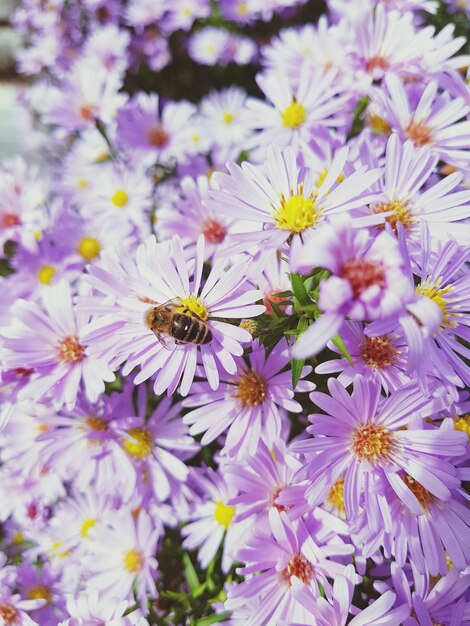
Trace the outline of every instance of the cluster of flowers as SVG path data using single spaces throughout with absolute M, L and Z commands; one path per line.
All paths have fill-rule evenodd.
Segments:
M 469 435 L 470 279 L 466 270 L 470 239 L 470 92 L 463 69 L 470 57 L 458 54 L 465 42 L 450 24 L 438 32 L 425 19 L 439 8 L 435 0 L 332 0 L 318 22 L 284 29 L 266 42 L 248 34 L 262 20 L 293 14 L 303 2 L 283 0 L 75 0 L 24 0 L 14 19 L 28 41 L 18 60 L 22 72 L 41 75 L 23 98 L 44 134 L 45 162 L 31 166 L 18 157 L 5 160 L 0 167 L 0 244 L 4 249 L 0 318 L 1 406 L 0 415 L 0 625 L 72 626 L 178 624 L 365 626 L 457 626 L 470 623 L 470 603 L 465 599 L 470 579 L 470 516 L 463 481 L 468 480 Z M 237 85 L 209 93 L 197 104 L 158 98 L 159 74 L 152 94 L 128 89 L 126 80 L 143 64 L 157 71 L 172 61 L 167 38 L 185 30 L 188 54 L 199 64 L 259 63 L 252 97 Z M 177 587 L 168 583 L 168 547 L 182 558 L 187 578 L 169 572 Z M 210 612 L 193 617 L 191 604 L 207 592 Z

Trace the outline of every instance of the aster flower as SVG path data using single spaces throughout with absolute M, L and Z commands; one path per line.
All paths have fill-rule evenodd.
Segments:
M 421 510 L 419 503 L 400 475 L 401 471 L 435 496 L 446 501 L 451 497 L 450 488 L 457 488 L 459 484 L 454 466 L 446 459 L 462 453 L 467 439 L 455 430 L 447 428 L 445 422 L 439 429 L 423 430 L 419 420 L 433 412 L 432 402 L 412 385 L 396 391 L 387 398 L 381 400 L 379 383 L 366 380 L 358 375 L 354 380 L 353 392 L 351 396 L 335 378 L 328 379 L 329 394 L 313 392 L 311 399 L 327 415 L 315 414 L 310 417 L 312 424 L 308 429 L 316 438 L 292 443 L 292 450 L 310 455 L 305 466 L 297 475 L 300 480 L 307 478 L 312 484 L 305 493 L 311 504 L 318 504 L 325 498 L 337 480 L 344 476 L 344 500 L 347 517 L 351 518 L 358 512 L 364 477 L 369 471 L 384 478 L 405 504 L 418 514 Z
M 99 595 L 96 590 L 90 590 L 86 596 L 82 593 L 67 599 L 67 611 L 70 617 L 62 622 L 57 626 L 79 626 L 84 623 L 96 624 L 100 623 L 104 623 L 108 626 L 131 626 L 136 624 L 139 626 L 147 626 L 148 622 L 142 616 L 139 610 L 128 613 L 124 616 L 129 606 L 128 602 L 115 598 Z
M 194 106 L 188 102 L 169 103 L 163 107 L 160 114 L 158 95 L 139 93 L 127 105 L 119 110 L 118 117 L 118 138 L 120 143 L 125 149 L 136 152 L 160 162 L 167 162 L 171 159 L 178 159 L 184 156 L 190 150 L 190 140 L 193 133 L 192 127 L 195 110 Z
M 163 22 L 164 26 L 171 31 L 177 30 L 180 28 L 184 30 L 189 30 L 197 18 L 205 18 L 209 16 L 211 12 L 211 8 L 209 0 L 183 0 L 176 5 L 169 4 L 169 11 Z
M 345 387 L 351 384 L 355 376 L 359 374 L 370 380 L 378 380 L 386 393 L 399 388 L 410 383 L 410 378 L 407 372 L 407 344 L 402 332 L 398 329 L 384 335 L 369 337 L 364 332 L 364 324 L 360 322 L 346 321 L 341 328 L 341 338 L 345 345 L 351 358 L 352 364 L 345 357 L 327 360 L 315 367 L 315 372 L 319 374 L 329 374 L 340 372 L 338 379 Z M 334 352 L 339 353 L 338 348 L 330 342 L 327 347 Z
M 222 572 L 227 573 L 233 563 L 233 553 L 235 548 L 241 541 L 248 528 L 246 522 L 234 522 L 236 507 L 227 502 L 237 494 L 236 489 L 225 481 L 222 474 L 207 467 L 204 473 L 194 470 L 191 477 L 197 490 L 201 493 L 203 498 L 200 503 L 196 504 L 189 523 L 181 528 L 181 532 L 184 537 L 183 547 L 190 550 L 198 549 L 198 560 L 202 568 L 206 569 L 216 554 L 223 540 L 222 565 Z
M 45 599 L 33 599 L 25 600 L 18 594 L 13 594 L 6 588 L 0 589 L 0 618 L 5 626 L 9 626 L 11 624 L 15 626 L 38 626 L 38 622 L 31 618 L 28 614 L 28 612 L 39 608 L 45 604 Z
M 246 626 L 273 626 L 281 621 L 308 621 L 307 612 L 297 600 L 292 589 L 301 583 L 312 597 L 317 599 L 320 595 L 319 583 L 327 595 L 331 595 L 331 586 L 327 578 L 339 576 L 345 571 L 345 566 L 325 557 L 348 554 L 342 545 L 328 546 L 328 551 L 317 545 L 302 521 L 290 522 L 284 512 L 279 513 L 276 509 L 271 509 L 269 516 L 272 535 L 259 533 L 250 537 L 236 553 L 237 559 L 245 563 L 244 567 L 237 569 L 238 573 L 245 576 L 245 580 L 229 591 L 225 605 L 228 610 L 235 609 L 248 601 L 257 600 L 257 606 L 246 622 Z M 256 576 L 249 576 L 256 572 Z
M 291 258 L 291 269 L 309 274 L 316 266 L 324 267 L 330 271 L 332 275 L 321 282 L 318 303 L 323 316 L 301 335 L 294 347 L 294 356 L 301 358 L 318 353 L 341 328 L 346 316 L 356 320 L 387 318 L 404 311 L 404 305 L 414 298 L 413 288 L 403 270 L 404 262 L 397 242 L 389 233 L 383 232 L 373 239 L 366 229 L 355 229 L 351 218 L 346 215 L 334 217 L 302 242 L 298 241 L 293 242 Z
M 309 617 L 314 618 L 316 626 L 345 626 L 347 622 L 352 626 L 394 626 L 406 619 L 409 615 L 409 607 L 405 604 L 393 609 L 397 596 L 391 591 L 387 591 L 378 599 L 356 615 L 352 620 L 348 622 L 352 607 L 352 601 L 356 577 L 353 565 L 348 565 L 344 575 L 337 576 L 334 581 L 332 598 L 330 602 L 322 597 L 315 599 L 307 592 L 304 586 L 294 587 L 293 594 L 296 598 L 309 612 Z
M 22 597 L 26 600 L 37 600 L 44 601 L 32 613 L 32 617 L 42 626 L 54 626 L 64 615 L 65 604 L 64 601 L 60 574 L 54 571 L 47 564 L 43 564 L 41 569 L 25 562 L 18 567 L 18 571 L 17 586 Z
M 21 391 L 20 396 L 39 399 L 52 392 L 54 406 L 59 408 L 63 405 L 74 406 L 79 388 L 83 387 L 88 398 L 93 402 L 104 390 L 104 383 L 116 379 L 105 362 L 88 353 L 86 345 L 82 342 L 81 334 L 84 324 L 83 316 L 76 316 L 72 304 L 72 295 L 69 285 L 64 281 L 57 285 L 44 289 L 42 296 L 42 307 L 33 302 L 18 300 L 14 306 L 14 320 L 11 326 L 2 329 L 3 340 L 2 357 L 3 366 L 7 368 L 17 368 L 26 366 L 35 370 L 28 383 Z
M 205 252 L 208 258 L 215 256 L 224 246 L 226 239 L 233 227 L 234 222 L 233 218 L 227 218 L 205 207 L 203 203 L 208 198 L 209 179 L 205 176 L 198 176 L 196 180 L 186 176 L 180 183 L 180 194 L 174 201 L 168 202 L 158 209 L 156 216 L 155 231 L 159 240 L 164 241 L 176 235 L 181 238 L 185 249 L 189 254 L 194 254 L 196 243 L 200 235 L 204 235 L 205 241 Z
M 370 210 L 375 213 L 394 211 L 385 219 L 397 233 L 397 223 L 401 222 L 406 235 L 416 241 L 420 239 L 420 222 L 425 221 L 433 238 L 440 239 L 448 239 L 451 234 L 462 246 L 470 241 L 469 225 L 463 221 L 470 215 L 470 190 L 459 189 L 455 191 L 462 182 L 463 174 L 455 172 L 434 184 L 429 184 L 436 169 L 438 158 L 428 147 L 416 148 L 412 142 L 408 141 L 403 144 L 395 133 L 387 142 L 384 180 L 376 183 L 383 195 L 378 202 L 371 204 Z
M 91 64 L 90 60 L 84 58 L 78 61 L 65 81 L 62 87 L 50 91 L 48 108 L 43 120 L 47 123 L 54 124 L 70 132 L 84 129 L 93 125 L 99 120 L 107 124 L 111 122 L 119 107 L 123 106 L 127 98 L 124 94 L 118 92 L 121 86 L 121 78 L 118 72 L 110 72 L 104 68 L 98 68 Z
M 341 127 L 345 122 L 341 113 L 350 96 L 349 94 L 340 94 L 341 87 L 333 72 L 321 73 L 305 64 L 300 73 L 298 85 L 293 88 L 285 75 L 275 70 L 257 76 L 257 82 L 269 103 L 252 98 L 247 98 L 245 121 L 247 127 L 261 131 L 245 144 L 247 148 L 264 147 L 273 144 L 282 149 L 290 144 L 296 151 L 309 141 L 314 126 Z
M 470 143 L 470 121 L 459 121 L 468 115 L 470 108 L 462 98 L 456 98 L 450 101 L 443 95 L 438 93 L 438 83 L 434 81 L 429 82 L 421 92 L 416 102 L 412 101 L 410 94 L 397 76 L 390 75 L 385 78 L 386 90 L 373 89 L 371 96 L 380 108 L 380 117 L 404 140 L 409 139 L 418 147 L 427 146 L 444 161 L 456 165 L 468 165 L 468 152 L 467 147 Z
M 147 596 L 156 597 L 155 577 L 157 562 L 154 556 L 159 534 L 159 530 L 154 525 L 149 515 L 144 511 L 139 512 L 136 519 L 129 513 L 124 512 L 115 516 L 112 524 L 109 528 L 97 529 L 92 556 L 88 563 L 90 574 L 86 584 L 86 591 L 96 590 L 104 595 L 110 596 L 123 600 L 132 600 L 134 583 L 136 582 L 137 596 L 143 611 L 147 606 Z
M 222 145 L 227 145 L 234 144 L 242 148 L 249 132 L 243 122 L 243 114 L 246 98 L 246 93 L 241 89 L 233 86 L 218 92 L 214 91 L 210 93 L 201 101 L 200 108 L 201 121 L 205 131 L 214 143 Z
M 104 355 L 116 367 L 126 360 L 123 372 L 125 376 L 140 364 L 141 370 L 134 380 L 137 385 L 155 374 L 154 390 L 157 395 L 168 389 L 171 395 L 181 381 L 180 394 L 187 395 L 196 370 L 197 356 L 200 350 L 204 371 L 211 388 L 215 390 L 219 384 L 219 365 L 226 371 L 233 374 L 237 370 L 234 357 L 242 354 L 241 342 L 249 341 L 250 334 L 241 328 L 212 318 L 243 318 L 255 316 L 263 312 L 264 306 L 252 304 L 260 298 L 260 292 L 251 289 L 246 277 L 247 271 L 246 264 L 239 264 L 226 271 L 224 261 L 216 261 L 203 286 L 201 282 L 204 256 L 204 238 L 198 240 L 195 263 L 183 264 L 184 255 L 181 241 L 177 236 L 167 243 L 157 244 L 153 237 L 137 249 L 137 264 L 129 259 L 127 253 L 110 252 L 91 268 L 88 282 L 95 290 L 104 295 L 88 296 L 81 299 L 82 306 L 100 312 L 90 326 L 85 340 L 96 353 Z M 211 338 L 209 342 L 199 345 L 188 343 L 172 345 L 170 336 L 159 341 L 147 323 L 148 315 L 156 305 L 176 301 L 177 308 L 188 317 L 195 316 L 207 325 Z M 111 295 L 117 306 L 109 305 Z
M 237 372 L 227 375 L 221 371 L 219 387 L 215 393 L 207 382 L 194 383 L 190 394 L 183 402 L 186 407 L 201 407 L 187 413 L 183 419 L 184 423 L 191 425 L 190 434 L 195 435 L 205 432 L 201 442 L 204 446 L 209 443 L 226 430 L 225 450 L 227 454 L 240 456 L 256 453 L 260 438 L 264 437 L 271 441 L 277 440 L 281 432 L 281 413 L 282 409 L 297 413 L 303 409 L 294 399 L 294 393 L 291 389 L 291 371 L 282 371 L 290 361 L 291 355 L 287 342 L 283 340 L 267 355 L 264 347 L 254 341 L 248 364 L 241 358 L 236 358 Z M 314 388 L 313 383 L 300 380 L 296 390 L 300 392 L 307 392 Z M 306 365 L 301 371 L 301 379 L 309 374 L 312 369 Z
M 365 204 L 375 198 L 367 193 L 368 188 L 375 182 L 380 174 L 377 170 L 366 171 L 363 167 L 337 184 L 346 162 L 348 150 L 343 148 L 337 152 L 326 176 L 320 181 L 315 180 L 309 169 L 297 167 L 296 153 L 289 147 L 281 152 L 276 146 L 269 146 L 263 169 L 244 162 L 240 167 L 234 163 L 227 163 L 228 174 L 216 172 L 212 177 L 216 187 L 208 193 L 210 198 L 205 204 L 208 208 L 254 223 L 253 232 L 241 234 L 237 237 L 240 249 L 246 250 L 247 245 L 256 245 L 260 248 L 280 248 L 291 237 L 298 238 L 306 232 L 315 228 L 332 214 L 349 211 Z

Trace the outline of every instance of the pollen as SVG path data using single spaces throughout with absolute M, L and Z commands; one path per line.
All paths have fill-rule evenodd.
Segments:
M 127 552 L 124 557 L 124 567 L 129 573 L 136 574 L 142 569 L 143 565 L 143 556 L 141 550 L 134 549 Z
M 0 618 L 2 618 L 5 626 L 14 626 L 18 623 L 19 613 L 17 609 L 13 605 L 4 603 L 0 603 Z
M 209 313 L 206 307 L 201 299 L 194 295 L 187 296 L 189 297 L 181 299 L 181 303 L 177 310 L 179 312 L 188 315 L 194 316 L 204 321 L 208 321 Z
M 369 73 L 373 73 L 377 70 L 386 71 L 389 67 L 389 61 L 385 58 L 381 56 L 374 56 L 366 60 L 366 71 Z
M 30 600 L 44 599 L 47 604 L 51 604 L 52 596 L 50 589 L 43 585 L 38 585 L 29 589 L 27 593 L 27 599 Z
M 421 507 L 425 513 L 429 513 L 430 507 L 436 502 L 436 498 L 418 482 L 407 473 L 403 478 L 405 485 L 410 489 L 417 499 Z
M 96 525 L 96 519 L 92 518 L 89 518 L 84 520 L 81 526 L 80 533 L 83 538 L 88 539 L 89 537 L 90 530 L 94 528 Z
M 367 366 L 376 369 L 381 369 L 392 366 L 396 362 L 398 351 L 390 337 L 386 335 L 375 337 L 367 337 L 360 346 L 360 354 L 362 359 Z
M 223 120 L 226 125 L 230 125 L 233 122 L 234 116 L 233 114 L 229 112 L 225 112 L 223 116 Z
M 315 207 L 315 199 L 312 195 L 305 197 L 301 191 L 299 194 L 294 195 L 287 199 L 281 195 L 280 207 L 274 212 L 274 219 L 276 228 L 289 231 L 292 233 L 300 233 L 307 229 L 315 226 L 321 214 L 320 210 Z
M 470 440 L 470 414 L 468 414 L 460 417 L 454 420 L 454 429 L 457 430 L 461 431 L 466 433 Z
M 394 442 L 392 433 L 383 426 L 370 423 L 361 426 L 353 432 L 351 440 L 351 451 L 358 460 L 361 461 L 376 463 L 386 461 L 394 450 Z
M 113 194 L 113 195 L 111 199 L 112 202 L 115 207 L 120 208 L 121 208 L 128 204 L 129 199 L 128 195 L 125 190 L 119 189 Z
M 37 272 L 37 277 L 40 283 L 46 285 L 51 285 L 52 280 L 56 273 L 55 267 L 51 265 L 45 265 L 41 266 Z
M 128 430 L 128 438 L 124 439 L 122 442 L 123 447 L 126 452 L 135 458 L 143 460 L 150 455 L 153 445 L 153 440 L 151 432 L 147 429 L 136 427 Z
M 235 507 L 231 505 L 228 505 L 221 501 L 218 501 L 214 513 L 214 517 L 218 524 L 222 526 L 226 529 L 228 529 L 232 522 L 233 518 L 235 514 Z
M 344 492 L 344 484 L 345 480 L 344 477 L 340 477 L 334 484 L 331 488 L 327 497 L 328 504 L 338 511 L 343 514 L 345 513 Z
M 77 185 L 79 189 L 83 190 L 88 188 L 89 187 L 89 183 L 87 179 L 83 178 L 79 178 L 77 181 Z
M 82 238 L 77 247 L 77 251 L 82 257 L 86 261 L 91 261 L 99 255 L 101 250 L 101 246 L 98 240 L 94 238 L 89 237 Z
M 313 567 L 305 557 L 299 554 L 295 554 L 290 559 L 287 567 L 282 572 L 282 577 L 289 586 L 291 585 L 291 577 L 294 576 L 302 581 L 306 586 L 312 577 L 314 572 Z
M 266 400 L 267 394 L 267 384 L 265 378 L 255 371 L 250 369 L 245 373 L 241 375 L 237 384 L 237 389 L 235 393 L 235 397 L 238 398 L 243 407 L 253 407 L 261 404 Z
M 307 112 L 304 106 L 300 104 L 294 99 L 293 99 L 291 104 L 282 112 L 282 122 L 284 127 L 294 129 L 299 128 L 304 122 L 306 118 Z
M 246 330 L 253 336 L 255 335 L 258 329 L 258 324 L 255 320 L 251 319 L 243 319 L 240 323 L 240 328 Z
M 444 297 L 452 291 L 452 287 L 449 286 L 441 288 L 442 278 L 440 278 L 436 281 L 432 283 L 428 277 L 428 279 L 416 287 L 416 293 L 430 299 L 440 308 L 442 315 L 441 330 L 445 329 L 454 328 L 458 325 L 454 318 L 459 316 L 460 314 L 453 311 L 450 305 L 450 301 Z
M 168 135 L 161 125 L 152 127 L 148 134 L 148 138 L 150 145 L 160 148 L 165 146 L 168 142 Z
M 211 243 L 218 244 L 223 242 L 226 236 L 226 230 L 225 226 L 218 221 L 211 218 L 207 218 L 204 224 L 203 233 L 207 241 Z
M 371 208 L 374 214 L 378 214 L 393 211 L 393 214 L 385 218 L 385 219 L 391 226 L 396 235 L 397 233 L 397 223 L 401 221 L 406 232 L 408 231 L 416 220 L 408 203 L 400 202 L 395 200 L 388 203 L 381 202 L 374 204 Z M 377 227 L 382 230 L 385 226 L 382 224 Z
M 76 335 L 71 335 L 60 340 L 56 346 L 57 352 L 58 350 L 60 360 L 64 363 L 69 364 L 81 361 L 85 358 L 85 346 L 80 344 Z
M 340 271 L 340 276 L 345 279 L 350 283 L 354 297 L 357 298 L 367 289 L 373 286 L 378 286 L 382 289 L 385 285 L 385 274 L 382 264 L 373 262 L 365 259 L 353 259 L 343 264 Z
M 410 122 L 406 128 L 404 132 L 406 137 L 412 141 L 415 145 L 419 146 L 423 146 L 431 143 L 432 141 L 433 129 L 422 122 Z

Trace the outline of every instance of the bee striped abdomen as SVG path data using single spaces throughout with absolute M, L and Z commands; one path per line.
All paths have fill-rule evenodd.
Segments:
M 197 318 L 180 313 L 175 313 L 173 316 L 171 328 L 171 335 L 177 342 L 186 344 L 190 343 L 198 345 L 208 343 L 212 338 L 212 333 L 205 323 Z

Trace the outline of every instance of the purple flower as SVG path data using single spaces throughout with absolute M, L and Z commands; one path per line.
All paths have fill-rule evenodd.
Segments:
M 287 343 L 284 339 L 266 356 L 265 348 L 255 342 L 247 364 L 241 357 L 236 359 L 237 371 L 228 375 L 221 371 L 219 387 L 215 392 L 207 382 L 193 383 L 191 394 L 184 402 L 185 407 L 200 406 L 183 417 L 184 423 L 191 425 L 190 434 L 195 435 L 205 432 L 201 442 L 205 446 L 226 430 L 225 450 L 228 454 L 241 456 L 255 453 L 261 436 L 268 442 L 277 440 L 281 432 L 281 415 L 282 409 L 296 413 L 301 412 L 302 406 L 294 400 L 294 393 L 291 388 L 291 371 L 283 371 L 290 360 L 291 356 Z M 314 388 L 313 382 L 299 381 L 296 391 L 307 392 Z M 305 366 L 302 370 L 301 377 L 306 376 L 311 370 L 310 366 Z
M 467 437 L 442 423 L 441 428 L 423 429 L 421 420 L 434 410 L 434 405 L 413 385 L 397 390 L 387 398 L 381 398 L 381 388 L 378 382 L 366 381 L 361 375 L 354 378 L 354 390 L 350 396 L 342 385 L 334 377 L 328 380 L 329 395 L 318 392 L 311 393 L 312 401 L 327 414 L 315 414 L 309 417 L 313 425 L 307 429 L 315 438 L 292 443 L 292 450 L 309 455 L 305 466 L 298 474 L 298 479 L 309 479 L 310 486 L 305 493 L 311 504 L 318 504 L 325 498 L 337 480 L 344 477 L 344 500 L 346 513 L 349 519 L 358 514 L 364 478 L 369 473 L 377 474 L 385 479 L 403 502 L 418 514 L 422 511 L 419 502 L 407 486 L 406 480 L 414 480 L 436 497 L 447 501 L 451 496 L 450 488 L 457 488 L 459 484 L 455 469 L 448 459 L 464 452 Z M 403 480 L 401 472 L 405 472 L 409 479 Z
M 335 216 L 331 221 L 302 242 L 299 240 L 293 243 L 291 266 L 294 271 L 299 271 L 309 274 L 313 268 L 320 266 L 329 270 L 332 275 L 321 282 L 318 303 L 319 307 L 323 314 L 319 321 L 313 324 L 297 341 L 294 348 L 294 355 L 299 358 L 310 356 L 319 352 L 330 338 L 339 331 L 346 317 L 358 320 L 386 318 L 403 311 L 406 303 L 414 298 L 413 287 L 403 270 L 404 264 L 398 243 L 389 233 L 383 232 L 374 238 L 365 229 L 355 229 L 349 216 Z
M 65 404 L 70 407 L 74 406 L 79 389 L 83 388 L 90 401 L 95 401 L 104 390 L 104 383 L 112 381 L 116 378 L 104 361 L 90 354 L 81 336 L 85 321 L 82 315 L 76 316 L 73 307 L 70 286 L 64 281 L 55 286 L 43 288 L 42 297 L 42 307 L 32 301 L 19 300 L 14 304 L 13 325 L 2 329 L 3 339 L 2 359 L 4 367 L 34 369 L 29 381 L 19 392 L 21 397 L 34 398 L 38 399 L 48 394 L 53 394 L 53 405 L 58 408 Z

